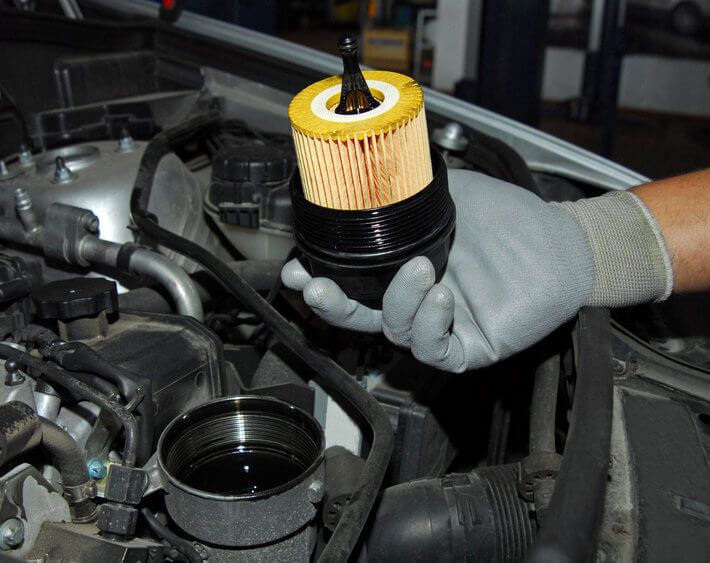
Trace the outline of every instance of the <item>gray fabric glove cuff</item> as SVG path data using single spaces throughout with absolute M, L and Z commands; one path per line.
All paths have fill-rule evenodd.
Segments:
M 673 288 L 673 274 L 672 263 L 663 236 L 653 215 L 639 198 L 630 192 L 620 191 L 589 199 L 554 204 L 567 211 L 580 223 L 588 238 L 595 264 L 595 287 L 585 306 L 622 307 L 643 303 L 663 301 L 669 297 Z

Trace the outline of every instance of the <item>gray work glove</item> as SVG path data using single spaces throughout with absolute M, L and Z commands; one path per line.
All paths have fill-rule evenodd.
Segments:
M 322 318 L 336 326 L 363 332 L 382 332 L 395 344 L 409 348 L 420 362 L 455 373 L 490 365 L 536 343 L 573 316 L 584 306 L 617 307 L 667 299 L 674 283 L 671 262 L 656 221 L 641 201 L 630 192 L 617 192 L 577 202 L 547 203 L 529 191 L 481 174 L 461 170 L 449 172 L 449 186 L 457 211 L 457 226 L 445 273 L 440 283 L 435 283 L 435 272 L 428 258 L 414 257 L 399 270 L 384 295 L 382 311 L 370 309 L 348 298 L 332 280 L 311 277 L 296 259 L 284 265 L 281 278 L 287 287 L 302 291 L 305 302 Z

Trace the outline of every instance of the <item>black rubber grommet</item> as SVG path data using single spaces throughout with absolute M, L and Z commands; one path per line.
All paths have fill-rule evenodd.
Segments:
M 129 263 L 130 265 L 130 259 L 133 253 L 142 246 L 131 242 L 123 244 L 120 248 L 117 254 L 116 265 L 119 270 L 125 272 L 130 272 Z

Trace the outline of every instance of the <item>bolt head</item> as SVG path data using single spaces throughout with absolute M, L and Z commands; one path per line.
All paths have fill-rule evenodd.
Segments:
M 133 150 L 136 146 L 134 139 L 129 135 L 125 135 L 120 138 L 118 142 L 118 146 L 117 150 L 120 152 L 127 152 Z
M 32 208 L 32 201 L 30 196 L 26 189 L 21 187 L 19 187 L 14 190 L 15 206 L 18 211 L 24 211 L 28 210 Z
M 200 543 L 196 542 L 192 542 L 193 547 L 194 547 L 198 554 L 202 559 L 208 559 L 209 555 L 209 551 L 208 551 L 207 547 Z
M 91 233 L 98 233 L 100 223 L 98 218 L 93 213 L 89 213 L 84 215 L 82 219 L 82 223 L 85 229 Z
M 449 151 L 460 152 L 466 149 L 468 145 L 468 140 L 464 134 L 463 128 L 458 122 L 450 122 L 441 129 L 436 129 L 433 134 L 432 138 L 433 142 L 442 148 Z
M 108 470 L 104 463 L 99 459 L 92 459 L 87 462 L 87 466 L 89 477 L 93 480 L 100 480 L 106 477 Z
M 447 137 L 452 138 L 458 138 L 463 134 L 463 130 L 462 126 L 458 123 L 454 122 L 451 122 L 444 126 L 444 133 Z
M 64 159 L 59 155 L 55 160 L 55 170 L 53 178 L 53 183 L 61 183 L 68 182 L 75 178 L 76 176 L 66 164 Z
M 32 152 L 25 147 L 22 147 L 18 155 L 19 163 L 24 166 L 32 165 L 34 159 L 33 158 Z
M 627 365 L 625 361 L 613 357 L 613 375 L 618 376 L 623 375 L 627 369 Z
M 0 527 L 0 542 L 3 549 L 12 549 L 21 545 L 24 541 L 24 525 L 21 520 L 14 518 L 10 518 L 4 522 Z
M 22 384 L 25 380 L 24 376 L 20 373 L 19 369 L 19 365 L 15 361 L 11 360 L 7 360 L 5 363 L 6 376 L 5 379 L 5 384 L 9 386 L 13 386 Z
M 308 498 L 311 503 L 317 503 L 321 501 L 323 497 L 324 489 L 323 483 L 319 480 L 315 480 L 308 486 Z

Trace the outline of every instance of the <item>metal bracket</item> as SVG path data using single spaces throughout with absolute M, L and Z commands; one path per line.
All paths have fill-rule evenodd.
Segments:
M 95 481 L 89 480 L 79 485 L 73 486 L 63 486 L 63 496 L 68 500 L 70 504 L 77 504 L 84 501 L 93 499 L 96 495 L 97 490 Z

